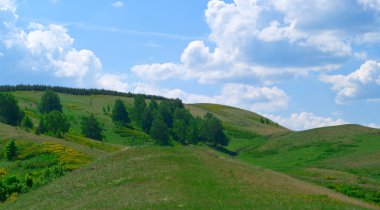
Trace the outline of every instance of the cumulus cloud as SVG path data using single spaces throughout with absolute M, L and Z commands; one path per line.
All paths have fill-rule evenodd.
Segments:
M 302 112 L 300 113 L 294 113 L 289 116 L 290 117 L 285 117 L 273 115 L 265 115 L 265 116 L 282 125 L 293 130 L 304 130 L 321 127 L 332 126 L 340 125 L 349 123 L 342 119 L 334 119 L 330 117 L 324 117 L 318 116 L 312 113 L 306 112 Z
M 113 74 L 105 73 L 107 74 L 98 75 L 96 79 L 96 83 L 99 88 L 101 88 L 109 90 L 113 90 L 121 92 L 128 92 L 129 88 L 129 87 L 128 83 L 124 82 L 125 78 L 125 76 L 117 75 L 118 74 Z
M 3 20 L 3 27 L 0 33 L 0 41 L 5 51 L 4 55 L 8 61 L 16 60 L 15 65 L 21 67 L 26 71 L 39 71 L 48 72 L 59 78 L 67 78 L 74 79 L 77 86 L 92 86 L 94 83 L 94 78 L 102 74 L 101 72 L 102 66 L 100 59 L 91 50 L 85 49 L 78 50 L 74 46 L 74 39 L 69 35 L 68 30 L 64 26 L 55 24 L 46 25 L 32 22 L 27 29 L 20 28 L 16 26 L 17 20 L 16 7 L 13 1 L 9 0 L 0 1 L 0 16 Z M 12 52 L 17 52 L 17 59 L 7 57 L 9 53 L 12 57 Z M 8 15 L 5 18 L 3 14 Z
M 333 89 L 337 94 L 336 98 L 336 102 L 340 104 L 352 102 L 352 101 L 361 99 L 368 100 L 376 100 L 380 99 L 380 63 L 376 61 L 372 60 L 368 60 L 363 64 L 355 71 L 347 75 L 337 74 L 339 75 L 322 75 L 320 78 L 321 81 L 331 84 Z
M 146 78 L 147 73 L 153 74 L 149 79 L 163 80 L 171 78 L 194 79 L 201 83 L 211 83 L 219 81 L 235 79 L 243 79 L 248 82 L 261 82 L 266 84 L 296 75 L 305 75 L 311 71 L 320 71 L 340 68 L 343 62 L 350 58 L 361 59 L 366 59 L 366 52 L 353 50 L 352 44 L 361 44 L 379 40 L 376 36 L 379 32 L 379 18 L 376 11 L 367 8 L 374 8 L 377 4 L 370 0 L 349 1 L 333 0 L 329 1 L 321 0 L 315 0 L 306 2 L 298 0 L 268 0 L 264 1 L 246 0 L 235 0 L 230 3 L 220 0 L 210 0 L 205 13 L 206 21 L 211 31 L 209 38 L 213 45 L 206 45 L 204 41 L 198 40 L 190 42 L 183 51 L 178 63 L 174 62 L 137 65 L 132 71 L 142 78 Z
M 262 111 L 272 112 L 287 108 L 289 99 L 286 93 L 282 90 L 276 87 L 256 87 L 248 85 L 230 83 L 224 85 L 219 95 L 212 96 L 208 96 L 200 94 L 196 94 L 188 93 L 180 89 L 161 89 L 144 83 L 140 83 L 135 86 L 134 92 L 161 95 L 171 98 L 180 98 L 186 103 L 214 103 L 228 105 L 250 110 L 255 112 Z

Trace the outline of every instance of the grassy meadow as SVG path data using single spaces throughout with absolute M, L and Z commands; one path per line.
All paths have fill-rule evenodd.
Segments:
M 122 99 L 129 109 L 133 104 L 133 98 L 97 95 L 82 96 L 78 95 L 59 94 L 64 112 L 71 124 L 69 132 L 61 139 L 43 135 L 36 136 L 33 132 L 0 123 L 0 147 L 13 138 L 21 149 L 20 156 L 16 162 L 0 161 L 0 176 L 3 171 L 23 177 L 30 172 L 36 177 L 40 176 L 44 171 L 62 166 L 66 171 L 64 176 L 55 178 L 28 193 L 14 195 L 6 202 L 0 205 L 0 209 L 205 209 L 298 209 L 379 209 L 380 175 L 380 130 L 354 125 L 349 125 L 316 129 L 298 132 L 293 132 L 268 119 L 268 123 L 262 123 L 260 115 L 236 108 L 214 104 L 189 104 L 185 106 L 193 115 L 202 116 L 209 111 L 222 120 L 225 131 L 231 140 L 229 145 L 217 151 L 203 145 L 162 147 L 155 146 L 149 135 L 137 129 L 121 128 L 115 127 L 110 116 L 111 109 L 116 99 Z M 101 142 L 82 137 L 80 133 L 80 120 L 82 116 L 93 112 L 104 127 L 105 140 Z M 33 91 L 12 92 L 17 99 L 22 110 L 37 124 L 40 115 L 37 108 L 43 92 Z

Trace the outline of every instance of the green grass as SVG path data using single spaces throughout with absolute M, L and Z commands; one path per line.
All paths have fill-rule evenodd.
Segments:
M 0 140 L 14 139 L 40 145 L 52 143 L 75 150 L 96 161 L 30 193 L 20 195 L 16 202 L 8 201 L 3 208 L 8 209 L 45 209 L 58 208 L 103 209 L 107 208 L 150 209 L 199 209 L 207 206 L 217 209 L 352 209 L 362 207 L 377 208 L 366 203 L 335 193 L 327 188 L 367 201 L 377 202 L 380 190 L 380 151 L 379 130 L 352 125 L 309 130 L 300 132 L 293 132 L 271 121 L 268 125 L 260 122 L 261 116 L 251 112 L 231 107 L 213 104 L 195 104 L 186 106 L 194 115 L 201 116 L 210 111 L 221 119 L 231 141 L 224 152 L 236 155 L 236 161 L 201 147 L 154 147 L 149 136 L 139 130 L 115 127 L 108 112 L 104 113 L 103 108 L 111 107 L 116 99 L 121 98 L 130 109 L 134 100 L 130 98 L 94 95 L 90 96 L 83 96 L 59 94 L 65 114 L 69 118 L 71 125 L 69 133 L 63 140 L 47 136 L 37 136 L 22 129 L 0 124 Z M 104 127 L 105 141 L 101 142 L 82 137 L 80 133 L 80 119 L 82 114 L 94 113 Z M 36 122 L 40 115 L 37 108 L 42 92 L 25 91 L 13 93 L 19 101 L 21 108 Z M 71 155 L 50 154 L 33 157 L 20 164 L 25 168 L 51 167 Z M 318 187 L 285 175 L 259 168 L 252 165 L 271 169 L 328 188 Z M 73 163 L 73 169 L 79 168 Z M 5 163 L 4 168 L 11 167 Z M 240 161 L 250 163 L 244 165 Z M 0 176 L 2 172 L 0 163 Z
M 30 193 L 19 195 L 16 202 L 9 201 L 2 205 L 2 209 L 163 209 L 223 209 L 361 209 L 374 207 L 366 203 L 334 193 L 333 191 L 310 184 L 270 171 L 238 162 L 205 148 L 196 146 L 188 147 L 179 146 L 167 147 L 142 146 L 129 149 L 104 158 L 89 165 Z
M 330 188 L 348 195 L 356 197 L 369 201 L 380 203 L 380 181 L 379 177 L 380 171 L 380 162 L 378 158 L 380 155 L 380 134 L 379 130 L 355 125 L 344 125 L 335 127 L 323 128 L 306 131 L 290 133 L 289 134 L 270 138 L 257 147 L 246 150 L 239 154 L 238 158 L 244 161 L 289 174 L 295 177 L 316 183 Z
M 137 131 L 133 132 L 123 132 L 122 134 L 115 132 L 115 127 L 110 116 L 110 113 L 103 113 L 103 107 L 107 111 L 108 105 L 111 109 L 116 99 L 122 99 L 128 108 L 131 108 L 133 104 L 133 98 L 111 96 L 95 95 L 86 96 L 63 94 L 59 93 L 64 113 L 68 118 L 71 125 L 69 133 L 75 136 L 80 136 L 81 131 L 80 128 L 81 116 L 92 113 L 98 118 L 105 129 L 104 134 L 105 137 L 104 142 L 123 145 L 135 145 L 137 142 L 132 141 L 131 138 L 140 140 L 148 137 L 142 132 Z M 37 108 L 40 101 L 41 96 L 44 92 L 32 91 L 21 91 L 12 93 L 19 101 L 19 105 L 23 110 L 27 110 L 27 114 L 34 119 L 36 125 L 40 115 Z

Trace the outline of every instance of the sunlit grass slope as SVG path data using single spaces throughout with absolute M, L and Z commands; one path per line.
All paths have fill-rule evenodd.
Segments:
M 16 202 L 9 201 L 0 207 L 4 209 L 233 209 L 349 209 L 376 208 L 367 203 L 341 195 L 327 189 L 316 186 L 270 171 L 238 162 L 205 148 L 197 147 L 164 147 L 142 146 L 128 149 L 108 156 L 70 174 L 30 193 L 20 195 Z
M 80 136 L 80 125 L 81 117 L 92 112 L 100 121 L 105 129 L 104 131 L 105 139 L 104 141 L 109 143 L 125 145 L 134 145 L 143 144 L 151 141 L 149 136 L 142 132 L 125 128 L 121 129 L 115 127 L 110 116 L 112 107 L 116 99 L 120 99 L 125 102 L 126 106 L 130 108 L 133 104 L 133 98 L 115 96 L 95 95 L 76 95 L 64 94 L 58 93 L 63 106 L 63 110 L 70 122 L 71 126 L 70 131 L 71 137 Z M 20 91 L 11 93 L 15 95 L 19 102 L 20 107 L 30 116 L 36 120 L 39 119 L 39 113 L 37 108 L 43 92 L 37 91 Z
M 256 147 L 251 148 L 239 154 L 239 159 L 279 171 L 287 173 L 300 178 L 320 184 L 351 196 L 374 202 L 380 203 L 380 130 L 365 127 L 357 125 L 345 125 L 314 129 L 305 131 L 289 133 L 285 135 L 270 138 Z

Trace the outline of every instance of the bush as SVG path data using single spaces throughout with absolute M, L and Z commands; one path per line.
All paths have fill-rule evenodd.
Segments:
M 83 116 L 81 122 L 81 127 L 82 133 L 85 137 L 97 140 L 101 140 L 105 137 L 102 134 L 103 129 L 101 126 L 99 121 L 95 118 L 94 114 L 90 114 L 89 116 Z
M 9 141 L 5 146 L 3 152 L 4 158 L 5 158 L 10 161 L 15 159 L 17 155 L 18 150 L 17 146 L 13 140 Z
M 48 133 L 57 137 L 61 137 L 66 133 L 69 131 L 70 125 L 67 119 L 64 115 L 64 114 L 58 111 L 53 111 L 51 112 L 45 116 L 44 122 L 46 127 L 46 130 Z
M 34 127 L 34 125 L 30 117 L 29 117 L 25 115 L 23 118 L 22 123 L 21 122 L 22 127 L 26 128 L 27 129 L 33 129 Z

